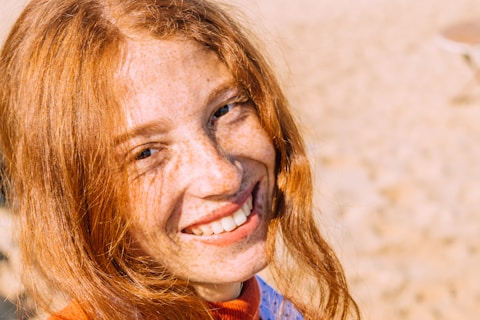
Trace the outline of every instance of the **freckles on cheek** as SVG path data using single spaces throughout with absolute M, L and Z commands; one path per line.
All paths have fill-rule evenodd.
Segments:
M 228 135 L 222 137 L 221 140 L 225 149 L 234 151 L 235 154 L 245 155 L 251 158 L 254 158 L 263 162 L 269 163 L 275 161 L 275 153 L 273 141 L 264 129 L 257 123 L 249 126 L 245 126 L 234 134 L 229 133 Z
M 130 213 L 134 223 L 144 229 L 146 226 L 154 224 L 157 217 L 154 213 L 161 207 L 161 199 L 162 189 L 160 184 L 156 183 L 154 177 L 146 179 L 142 178 L 137 181 L 132 182 L 130 186 L 129 199 Z

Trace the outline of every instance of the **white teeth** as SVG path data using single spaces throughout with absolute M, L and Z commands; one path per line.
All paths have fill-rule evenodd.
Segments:
M 192 230 L 193 234 L 198 235 L 202 235 L 204 232 L 199 228 L 192 228 Z
M 212 235 L 213 233 L 213 232 L 210 226 L 208 225 L 201 225 L 202 226 L 199 226 L 200 231 L 201 229 L 201 233 L 198 235 Z
M 233 230 L 238 226 L 232 217 L 232 216 L 228 216 L 221 219 L 221 224 L 224 230 L 228 232 Z
M 248 217 L 250 215 L 251 211 L 250 207 L 248 203 L 248 200 L 243 206 L 241 210 L 239 210 L 237 211 L 241 211 Z
M 247 203 L 248 207 L 248 215 L 249 215 L 253 208 L 253 198 L 254 197 L 250 196 L 246 203 Z
M 247 215 L 241 210 L 239 210 L 233 214 L 233 219 L 238 227 L 239 226 L 243 224 L 247 219 Z
M 235 212 L 231 215 L 212 222 L 210 223 L 191 228 L 186 232 L 200 236 L 204 235 L 209 236 L 213 234 L 219 234 L 232 231 L 245 223 L 250 215 L 253 208 L 253 199 L 251 195 L 241 208 Z
M 215 221 L 210 224 L 210 225 L 214 234 L 219 234 L 223 232 L 224 230 L 220 221 Z

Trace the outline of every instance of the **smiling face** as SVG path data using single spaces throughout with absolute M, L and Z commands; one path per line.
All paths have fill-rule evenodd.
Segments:
M 121 149 L 128 163 L 131 213 L 133 222 L 132 233 L 142 250 L 180 278 L 188 279 L 199 286 L 222 285 L 244 281 L 266 266 L 265 244 L 268 225 L 271 217 L 271 201 L 275 180 L 274 176 L 275 154 L 271 139 L 263 129 L 253 104 L 225 66 L 213 52 L 193 41 L 171 40 L 131 41 L 127 47 L 128 56 L 119 76 L 124 79 L 127 90 L 124 101 L 127 123 L 127 133 L 122 133 Z

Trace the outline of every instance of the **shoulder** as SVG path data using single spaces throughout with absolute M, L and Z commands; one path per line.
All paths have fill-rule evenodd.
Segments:
M 298 312 L 292 304 L 284 299 L 284 297 L 269 285 L 261 278 L 258 276 L 256 276 L 259 286 L 261 295 L 260 312 L 260 318 L 263 320 L 273 320 L 277 319 L 286 320 L 303 320 L 303 316 Z

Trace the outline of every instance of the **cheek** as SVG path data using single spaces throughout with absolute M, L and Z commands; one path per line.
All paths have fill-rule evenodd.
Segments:
M 165 224 L 167 217 L 164 213 L 163 207 L 169 207 L 161 200 L 165 199 L 159 195 L 165 194 L 164 186 L 162 177 L 157 174 L 153 173 L 138 178 L 130 183 L 129 200 L 130 217 L 133 225 L 136 230 L 148 233 L 150 228 L 157 228 Z
M 268 171 L 273 171 L 275 160 L 275 152 L 272 140 L 265 130 L 260 125 L 258 119 L 253 119 L 247 123 L 233 133 L 225 134 L 217 138 L 225 151 L 231 155 L 243 157 L 254 160 L 261 163 L 267 167 Z

